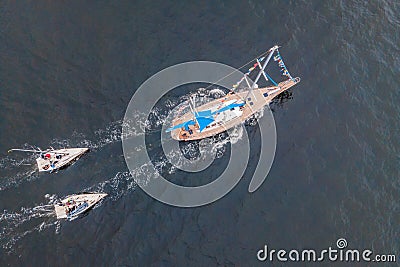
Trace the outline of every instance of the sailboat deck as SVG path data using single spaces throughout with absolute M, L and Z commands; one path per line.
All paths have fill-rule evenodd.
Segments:
M 186 141 L 193 140 L 198 140 L 215 135 L 244 122 L 248 118 L 268 104 L 278 95 L 298 83 L 300 79 L 296 78 L 287 80 L 280 83 L 276 86 L 255 89 L 250 92 L 248 91 L 233 94 L 229 94 L 221 98 L 212 101 L 196 108 L 198 112 L 212 109 L 216 107 L 221 106 L 225 103 L 233 100 L 239 102 L 246 101 L 246 103 L 241 110 L 242 111 L 240 116 L 232 116 L 232 119 L 222 122 L 216 121 L 204 130 L 200 132 L 197 125 L 189 127 L 193 134 L 189 134 L 186 130 L 180 128 L 171 131 L 171 136 L 173 139 Z M 177 125 L 186 121 L 193 119 L 193 114 L 189 112 L 175 120 L 173 124 Z M 247 99 L 243 98 L 247 97 Z

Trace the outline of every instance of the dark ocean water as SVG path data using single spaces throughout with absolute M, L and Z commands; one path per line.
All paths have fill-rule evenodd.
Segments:
M 275 249 L 309 248 L 322 249 L 335 245 L 337 238 L 346 238 L 350 248 L 371 249 L 376 253 L 400 255 L 400 181 L 399 177 L 400 145 L 398 134 L 400 127 L 400 72 L 400 4 L 396 1 L 206 1 L 195 3 L 181 2 L 87 1 L 1 1 L 0 9 L 0 266 L 251 266 L 266 265 L 257 261 L 256 252 L 266 244 Z M 197 60 L 209 60 L 238 67 L 276 44 L 282 45 L 281 52 L 291 73 L 303 80 L 291 90 L 291 98 L 272 104 L 278 136 L 277 151 L 272 168 L 264 184 L 253 195 L 246 191 L 258 159 L 260 137 L 257 127 L 248 127 L 252 151 L 249 165 L 244 177 L 230 193 L 219 201 L 203 207 L 188 209 L 172 207 L 154 200 L 137 187 L 129 175 L 122 153 L 120 138 L 122 119 L 130 99 L 139 85 L 158 71 L 178 63 Z M 33 156 L 16 154 L 7 155 L 8 148 L 35 145 L 42 147 L 89 146 L 92 151 L 71 167 L 56 174 L 38 174 L 34 171 Z M 111 196 L 84 218 L 71 222 L 57 222 L 48 210 L 52 200 L 86 189 L 102 189 Z M 210 168 L 205 175 L 214 173 Z

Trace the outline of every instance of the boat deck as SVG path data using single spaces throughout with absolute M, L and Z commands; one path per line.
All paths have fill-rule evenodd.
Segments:
M 61 201 L 61 204 L 55 204 L 54 206 L 57 218 L 60 219 L 64 219 L 68 218 L 67 213 L 67 202 L 72 199 L 74 203 L 69 206 L 70 207 L 74 206 L 78 207 L 78 206 L 83 203 L 85 202 L 89 205 L 87 207 L 77 214 L 78 215 L 84 212 L 92 207 L 98 202 L 102 199 L 108 195 L 104 193 L 87 193 L 89 194 L 72 195 L 65 198 Z
M 197 140 L 213 136 L 229 129 L 243 122 L 272 101 L 273 98 L 285 91 L 299 82 L 299 78 L 292 79 L 294 80 L 289 79 L 278 84 L 278 86 L 267 87 L 255 89 L 248 95 L 248 91 L 233 94 L 229 94 L 221 98 L 215 100 L 196 108 L 197 112 L 202 111 L 209 110 L 217 106 L 221 106 L 225 103 L 233 100 L 239 102 L 245 100 L 246 104 L 241 109 L 241 116 L 232 116 L 231 119 L 224 122 L 220 122 L 216 121 L 202 131 L 201 133 L 197 125 L 192 125 L 188 127 L 191 129 L 192 134 L 182 128 L 171 131 L 171 136 L 173 139 L 182 141 Z M 177 125 L 186 121 L 193 119 L 193 114 L 189 112 L 173 122 L 173 125 Z M 247 99 L 243 99 L 246 97 L 247 95 Z

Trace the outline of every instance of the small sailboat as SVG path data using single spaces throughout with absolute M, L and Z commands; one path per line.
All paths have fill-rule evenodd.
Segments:
M 237 93 L 232 89 L 228 95 L 195 108 L 194 99 L 191 98 L 189 105 L 190 111 L 181 116 L 174 118 L 172 126 L 165 131 L 171 133 L 171 137 L 176 140 L 181 141 L 186 141 L 197 140 L 216 135 L 244 122 L 255 113 L 271 102 L 273 98 L 300 82 L 300 77 L 293 78 L 287 69 L 279 52 L 278 46 L 274 46 L 266 52 L 264 57 L 257 59 L 255 63 L 244 76 L 233 88 L 235 88 L 243 82 L 247 90 Z M 287 79 L 278 83 L 269 76 L 265 70 L 267 65 L 272 57 L 276 53 L 274 59 L 280 68 L 282 75 L 287 77 Z M 257 83 L 261 77 L 273 84 L 273 86 L 259 88 Z M 252 85 L 249 77 L 250 73 L 258 69 L 259 71 Z
M 65 167 L 71 164 L 77 160 L 85 153 L 89 151 L 89 148 L 71 148 L 55 149 L 51 148 L 43 151 L 39 148 L 35 149 L 11 149 L 7 152 L 17 151 L 37 153 L 40 155 L 36 160 L 39 172 L 53 172 L 60 169 Z
M 76 194 L 68 196 L 60 201 L 62 202 L 54 205 L 57 219 L 66 219 L 71 221 L 77 218 L 86 212 L 108 195 L 105 193 L 86 193 L 84 194 Z

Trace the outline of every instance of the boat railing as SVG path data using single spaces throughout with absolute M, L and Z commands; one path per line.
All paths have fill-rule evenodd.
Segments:
M 295 84 L 299 83 L 301 79 L 299 78 L 301 77 L 297 77 L 295 78 L 289 79 L 281 82 L 277 85 L 280 87 L 283 87 L 288 85 L 293 86 Z
M 299 83 L 301 80 L 301 78 L 299 77 L 294 78 L 293 80 L 295 83 Z
M 294 82 L 290 79 L 283 81 L 278 84 L 278 87 L 282 87 L 288 84 Z

